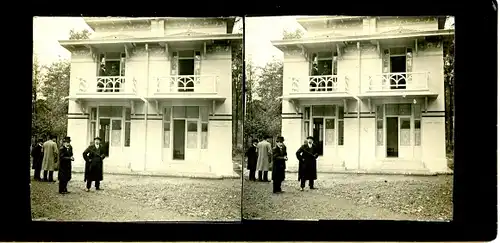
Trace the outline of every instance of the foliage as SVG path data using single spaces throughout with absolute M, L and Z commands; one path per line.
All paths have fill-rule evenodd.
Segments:
M 454 147 L 454 50 L 454 46 L 455 42 L 453 37 L 444 39 L 444 51 L 443 55 L 444 63 L 444 75 L 445 97 L 445 102 L 446 124 L 446 145 L 448 153 L 452 152 Z
M 247 100 L 246 105 L 247 110 L 245 122 L 245 136 L 247 140 L 253 138 L 261 138 L 265 135 L 278 136 L 281 132 L 281 99 L 278 98 L 282 95 L 283 62 L 277 60 L 273 60 L 265 65 L 263 68 L 259 67 L 253 67 L 250 62 L 247 66 L 247 70 L 248 74 L 247 79 Z M 260 74 L 255 74 L 258 70 Z
M 77 31 L 73 29 L 71 29 L 69 33 L 69 40 L 74 40 L 89 39 L 89 38 L 91 34 L 89 30 L 85 29 L 81 31 Z
M 294 30 L 296 31 L 291 31 L 283 30 L 283 35 L 282 39 L 284 40 L 297 39 L 301 39 L 303 37 L 304 33 L 299 29 Z
M 239 143 L 241 146 L 241 141 L 243 129 L 243 71 L 243 43 L 238 43 L 237 45 L 233 46 L 232 50 L 232 100 L 233 100 L 232 104 L 233 136 L 232 138 L 233 150 L 237 148 Z

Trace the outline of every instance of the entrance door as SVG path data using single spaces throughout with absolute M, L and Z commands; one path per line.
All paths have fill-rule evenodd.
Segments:
M 398 73 L 400 74 L 392 74 L 391 77 L 391 89 L 405 89 L 406 87 L 406 75 L 401 73 L 405 73 L 406 71 L 406 57 L 404 56 L 392 56 L 390 60 L 391 64 L 391 73 Z
M 111 156 L 119 161 L 121 160 L 122 150 L 122 120 L 120 119 L 112 118 L 111 121 L 111 126 L 109 138 L 109 155 L 107 156 Z
M 185 158 L 185 139 L 186 121 L 184 120 L 174 120 L 173 123 L 173 159 L 176 160 L 184 160 Z
M 105 152 L 107 158 L 109 156 L 109 152 L 110 130 L 111 119 L 107 118 L 100 118 L 99 121 L 99 136 L 101 139 L 101 144 L 103 145 Z
M 387 157 L 398 157 L 399 151 L 398 146 L 399 142 L 398 129 L 398 118 L 396 117 L 387 117 L 386 120 L 386 149 Z
M 198 161 L 199 159 L 198 137 L 198 121 L 196 120 L 188 120 L 190 119 L 186 120 L 186 147 L 185 145 L 186 154 L 185 159 L 188 161 Z
M 412 138 L 411 131 L 411 118 L 409 117 L 399 117 L 399 153 L 398 157 L 401 158 L 412 158 L 413 156 L 413 152 L 411 142 Z
M 323 120 L 325 119 L 321 118 L 313 118 L 313 137 L 317 147 L 319 156 L 320 155 L 323 155 Z
M 335 119 L 333 118 L 324 118 L 324 134 L 324 149 L 323 153 L 324 157 L 330 159 L 334 160 L 337 158 L 335 158 L 337 154 L 336 147 L 336 140 Z

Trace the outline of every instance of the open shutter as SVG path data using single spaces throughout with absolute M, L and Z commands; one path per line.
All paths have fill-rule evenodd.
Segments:
M 338 56 L 336 52 L 333 52 L 332 63 L 332 73 L 333 75 L 337 75 L 337 74 L 338 66 L 337 68 L 338 62 Z
M 194 75 L 198 76 L 201 75 L 201 52 L 199 51 L 195 51 L 194 62 Z
M 171 75 L 173 76 L 178 74 L 178 52 L 173 52 L 172 54 L 171 63 L 170 61 L 171 67 Z
M 125 71 L 126 57 L 126 53 L 121 53 L 120 64 L 120 76 L 125 76 Z
M 412 61 L 413 57 L 412 48 L 407 48 L 406 57 L 406 72 L 412 72 L 412 63 L 413 63 Z
M 390 72 L 389 66 L 390 64 L 390 53 L 389 49 L 383 49 L 382 61 L 383 65 L 383 73 L 387 73 Z

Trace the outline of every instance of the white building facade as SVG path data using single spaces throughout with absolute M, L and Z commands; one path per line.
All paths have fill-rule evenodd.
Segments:
M 282 123 L 282 133 L 292 151 L 300 146 L 307 136 L 313 136 L 319 148 L 318 171 L 355 171 L 409 173 L 413 172 L 434 173 L 448 172 L 445 143 L 445 117 L 443 37 L 453 35 L 453 31 L 440 28 L 443 20 L 435 17 L 302 17 L 297 20 L 308 32 L 300 39 L 273 41 L 273 45 L 284 52 Z M 297 163 L 288 163 L 289 170 L 296 170 Z
M 104 161 L 104 172 L 113 172 L 220 177 L 234 176 L 232 161 L 232 114 L 232 65 L 232 47 L 242 42 L 242 34 L 231 34 L 235 18 L 84 18 L 88 25 L 95 31 L 89 40 L 60 40 L 61 45 L 72 53 L 68 122 L 68 136 L 71 136 L 75 155 L 74 171 L 83 171 L 84 161 L 81 155 L 95 137 L 100 137 L 107 151 L 107 157 Z

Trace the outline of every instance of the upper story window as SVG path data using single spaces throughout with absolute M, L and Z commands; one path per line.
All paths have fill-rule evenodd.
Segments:
M 180 92 L 194 92 L 195 88 L 194 89 L 195 85 L 199 84 L 200 80 L 201 68 L 201 52 L 197 50 L 181 50 L 172 52 L 171 67 L 171 75 L 176 76 L 175 79 L 177 82 L 177 90 Z
M 412 77 L 413 52 L 412 48 L 400 47 L 395 47 L 393 48 L 388 48 L 383 50 L 382 63 L 383 61 L 383 73 L 390 73 L 390 75 L 386 77 L 390 80 L 390 89 L 407 89 L 407 79 Z
M 106 52 L 100 54 L 99 59 L 98 68 L 99 66 L 98 75 L 99 76 L 125 76 L 125 71 L 126 55 L 125 53 L 117 52 Z
M 338 75 L 337 74 L 337 67 L 338 57 L 336 52 L 317 52 L 319 53 L 314 53 L 312 54 L 310 74 L 312 76 Z

